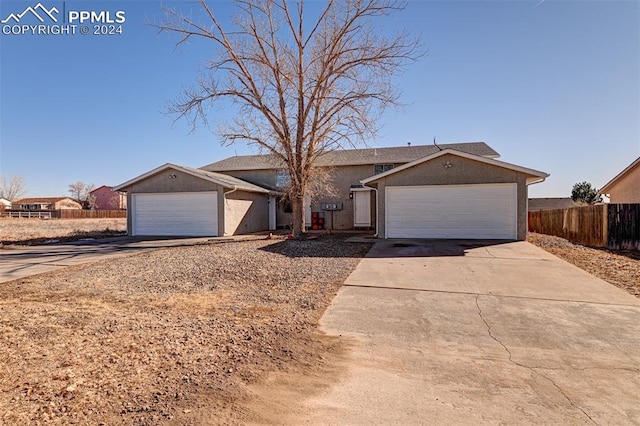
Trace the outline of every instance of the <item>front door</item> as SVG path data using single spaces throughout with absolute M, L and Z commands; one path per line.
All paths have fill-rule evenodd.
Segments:
M 354 227 L 371 227 L 371 198 L 370 191 L 354 191 Z

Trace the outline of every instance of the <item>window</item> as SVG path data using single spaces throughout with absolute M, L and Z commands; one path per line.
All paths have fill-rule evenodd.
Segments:
M 374 175 L 376 175 L 385 172 L 394 168 L 394 165 L 392 164 L 376 164 L 378 165 L 374 165 Z
M 289 187 L 291 182 L 289 172 L 286 170 L 277 170 L 276 173 L 276 187 L 281 188 Z

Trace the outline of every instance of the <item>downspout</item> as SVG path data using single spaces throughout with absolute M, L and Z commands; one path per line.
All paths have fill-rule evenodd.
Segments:
M 224 193 L 225 201 L 226 199 L 226 195 L 230 194 L 238 190 L 238 188 L 234 186 L 232 190 L 225 192 Z
M 374 237 L 378 237 L 379 229 L 379 204 L 378 189 L 373 187 L 368 186 L 365 184 L 361 183 L 364 188 L 368 188 L 374 191 L 375 191 L 376 197 L 376 209 L 375 207 L 376 215 L 376 227 Z
M 238 189 L 235 185 L 230 191 L 224 192 L 223 193 L 224 202 L 223 209 L 223 217 L 226 210 L 226 203 L 227 199 L 226 196 L 238 190 Z M 225 235 L 226 237 L 226 231 L 224 228 L 222 233 L 224 237 Z M 224 220 L 224 223 L 226 227 L 226 220 Z

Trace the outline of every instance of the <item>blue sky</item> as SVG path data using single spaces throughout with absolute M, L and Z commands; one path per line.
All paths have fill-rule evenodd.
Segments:
M 569 196 L 572 184 L 586 179 L 599 188 L 640 155 L 640 2 L 593 1 L 410 1 L 405 11 L 384 25 L 404 28 L 421 35 L 428 54 L 395 79 L 407 107 L 381 116 L 381 133 L 368 145 L 380 147 L 431 143 L 435 136 L 438 142 L 484 141 L 501 153 L 501 160 L 551 173 L 547 182 L 530 187 L 530 196 Z M 232 155 L 252 153 L 246 146 L 222 147 L 216 135 L 202 126 L 190 135 L 190 125 L 165 114 L 166 104 L 180 95 L 181 89 L 190 86 L 211 49 L 205 42 L 176 48 L 174 38 L 146 25 L 162 18 L 159 1 L 65 1 L 66 10 L 126 11 L 122 35 L 0 35 L 0 175 L 21 175 L 26 179 L 29 196 L 67 195 L 67 184 L 77 181 L 116 185 L 167 162 L 197 167 Z M 0 19 L 36 5 L 37 1 L 1 1 Z M 234 112 L 215 109 L 211 117 L 213 122 L 229 120 Z M 216 1 L 214 10 L 229 17 L 232 2 Z M 62 8 L 63 2 L 42 0 L 43 6 Z

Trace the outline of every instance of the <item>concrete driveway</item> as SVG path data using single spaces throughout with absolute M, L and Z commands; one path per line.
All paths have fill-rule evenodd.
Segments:
M 640 300 L 525 242 L 502 243 L 402 241 L 379 241 L 348 279 L 323 317 L 321 324 L 327 334 L 351 338 L 354 342 L 341 379 L 292 408 L 296 415 L 285 423 L 317 424 L 640 424 Z
M 104 259 L 130 255 L 138 252 L 162 248 L 203 243 L 212 239 L 210 238 L 150 238 L 116 237 L 107 239 L 87 240 L 61 244 L 52 244 L 33 246 L 6 246 L 0 250 L 0 283 L 28 276 L 51 271 L 73 265 L 91 262 Z

